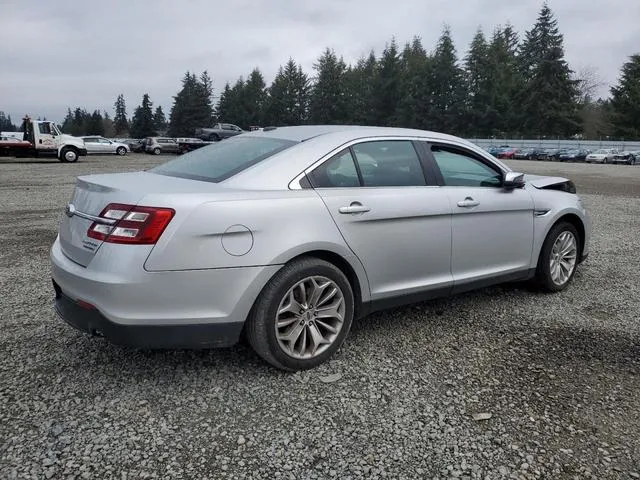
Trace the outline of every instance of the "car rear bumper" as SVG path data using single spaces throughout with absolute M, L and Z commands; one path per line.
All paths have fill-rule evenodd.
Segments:
M 231 322 L 208 324 L 152 325 L 127 325 L 119 324 L 109 320 L 96 309 L 77 302 L 65 295 L 54 281 L 54 288 L 56 292 L 55 307 L 57 314 L 68 324 L 76 329 L 94 336 L 103 337 L 114 344 L 139 348 L 165 349 L 188 348 L 188 349 L 222 347 L 231 346 L 237 342 L 243 327 L 243 322 Z
M 88 265 L 84 267 L 70 260 L 61 250 L 58 239 L 51 249 L 52 277 L 56 292 L 56 310 L 67 323 L 85 332 L 101 335 L 116 343 L 147 348 L 202 348 L 229 345 L 236 342 L 255 300 L 266 283 L 281 265 L 193 270 L 147 272 L 142 266 L 148 253 L 144 248 L 140 250 L 137 258 L 130 256 L 117 245 L 109 245 L 112 249 L 100 248 Z

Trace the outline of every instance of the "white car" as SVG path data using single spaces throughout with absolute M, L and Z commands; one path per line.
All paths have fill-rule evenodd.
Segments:
M 614 157 L 619 151 L 612 149 L 599 149 L 587 155 L 585 159 L 585 163 L 601 163 L 605 164 L 613 162 Z
M 126 155 L 130 150 L 128 145 L 124 143 L 112 140 L 110 140 L 100 136 L 87 136 L 82 138 L 84 141 L 88 154 L 116 154 L 122 156 Z

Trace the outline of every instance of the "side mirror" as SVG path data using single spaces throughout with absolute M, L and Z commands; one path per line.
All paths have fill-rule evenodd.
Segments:
M 503 182 L 503 187 L 511 189 L 516 188 L 520 188 L 524 187 L 525 183 L 524 178 L 524 174 L 516 172 L 507 172 L 504 177 Z

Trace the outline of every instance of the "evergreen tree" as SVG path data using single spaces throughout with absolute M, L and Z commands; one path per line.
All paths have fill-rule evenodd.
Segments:
M 99 110 L 96 110 L 87 118 L 86 129 L 83 133 L 87 135 L 104 135 L 104 130 L 103 119 L 102 115 Z
M 66 115 L 62 125 L 61 130 L 62 132 L 71 134 L 72 132 L 72 128 L 74 121 L 74 115 L 71 109 L 69 107 Z
M 263 119 L 263 112 L 266 95 L 266 85 L 262 74 L 256 67 L 250 74 L 245 83 L 242 95 L 244 114 L 240 121 L 240 126 L 247 129 L 251 126 L 258 126 L 262 125 Z
M 143 96 L 141 105 L 136 108 L 130 126 L 130 133 L 135 138 L 141 138 L 149 136 L 153 136 L 157 133 L 155 128 L 153 116 L 152 103 L 148 94 L 146 92 Z
M 338 58 L 334 51 L 327 48 L 314 65 L 316 77 L 311 93 L 309 107 L 309 122 L 315 124 L 338 124 L 345 123 L 348 116 L 348 103 L 346 77 L 347 66 L 342 58 Z
M 428 82 L 428 74 L 431 59 L 427 54 L 419 38 L 415 37 L 411 44 L 407 43 L 401 55 L 402 69 L 400 88 L 401 96 L 396 113 L 398 126 L 413 128 L 429 128 L 428 115 L 428 107 L 430 100 L 430 86 Z
M 429 65 L 426 76 L 429 82 L 430 96 L 428 115 L 430 129 L 462 135 L 468 128 L 464 121 L 465 101 L 465 89 L 462 69 L 458 66 L 456 52 L 449 28 L 445 27 L 439 39 Z
M 397 123 L 396 110 L 398 104 L 402 96 L 401 87 L 402 64 L 398 52 L 398 48 L 394 37 L 385 48 L 378 62 L 375 75 L 372 80 L 373 85 L 372 100 L 372 113 L 371 124 L 382 126 L 392 126 Z
M 612 99 L 611 100 L 613 130 L 614 134 L 623 138 L 636 140 L 640 139 L 640 54 L 634 54 L 630 58 L 622 67 L 620 77 L 617 85 L 611 88 Z
M 527 134 L 534 135 L 570 136 L 578 132 L 580 128 L 578 114 L 578 97 L 577 82 L 572 79 L 572 72 L 564 58 L 563 37 L 558 28 L 557 21 L 549 7 L 545 4 L 541 10 L 536 23 L 531 30 L 526 33 L 519 57 L 521 68 L 525 81 L 521 106 L 525 115 L 523 125 Z
M 264 125 L 269 126 L 286 126 L 303 124 L 307 122 L 310 90 L 309 85 L 309 78 L 295 62 L 290 58 L 285 66 L 280 68 L 274 80 L 268 90 L 264 106 Z
M 103 135 L 108 138 L 112 138 L 116 136 L 114 124 L 107 111 L 105 109 L 102 114 Z
M 489 88 L 491 80 L 489 65 L 489 46 L 482 30 L 478 29 L 469 47 L 464 66 L 467 92 L 467 109 L 466 120 L 469 125 L 468 133 L 485 136 L 491 133 L 491 128 L 490 124 L 487 120 L 490 101 L 490 93 Z
M 346 78 L 348 97 L 348 121 L 353 124 L 360 125 L 375 125 L 374 106 L 374 89 L 373 80 L 376 74 L 377 62 L 374 52 L 372 50 L 368 56 L 360 59 L 354 67 L 348 69 L 346 73 Z
M 487 84 L 486 88 L 487 100 L 484 123 L 481 134 L 488 135 L 520 135 L 523 131 L 524 120 L 521 108 L 525 86 L 523 82 L 524 76 L 521 71 L 517 54 L 519 46 L 519 37 L 511 25 L 494 30 L 487 52 Z
M 153 117 L 153 122 L 156 132 L 165 132 L 167 128 L 167 121 L 161 106 L 157 106 L 155 110 Z
M 129 123 L 127 119 L 125 100 L 123 94 L 119 94 L 117 98 L 114 105 L 115 111 L 114 119 L 113 120 L 115 132 L 116 135 L 120 135 L 129 131 Z
M 18 131 L 18 127 L 12 123 L 11 117 L 10 115 L 6 115 L 4 111 L 0 111 L 0 131 Z
M 174 98 L 174 102 L 171 110 L 169 124 L 168 134 L 172 136 L 188 136 L 193 135 L 196 128 L 205 127 L 209 127 L 213 122 L 212 91 L 212 82 L 206 70 L 199 78 L 194 74 L 186 72 L 182 82 L 182 88 Z

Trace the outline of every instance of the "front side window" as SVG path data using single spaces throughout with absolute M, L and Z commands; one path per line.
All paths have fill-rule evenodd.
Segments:
M 502 175 L 500 171 L 484 163 L 467 152 L 454 148 L 437 146 L 433 145 L 431 150 L 436 163 L 442 175 L 445 186 L 489 187 L 500 187 L 502 183 Z
M 49 123 L 39 123 L 38 125 L 40 134 L 51 134 L 50 125 Z
M 213 182 L 219 182 L 225 180 L 242 171 L 277 153 L 297 144 L 297 142 L 283 139 L 235 136 L 222 142 L 218 142 L 192 151 L 164 164 L 150 170 L 150 172 L 170 176 Z
M 368 187 L 395 186 L 426 186 L 424 173 L 417 153 L 411 141 L 407 140 L 384 140 L 359 143 L 353 146 L 352 150 L 361 173 L 363 186 Z
M 353 158 L 349 149 L 346 149 L 334 156 L 312 171 L 308 176 L 311 185 L 315 188 L 319 188 L 360 187 L 360 182 L 355 164 Z

